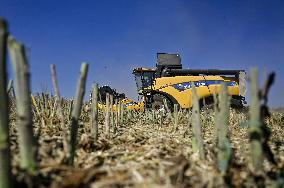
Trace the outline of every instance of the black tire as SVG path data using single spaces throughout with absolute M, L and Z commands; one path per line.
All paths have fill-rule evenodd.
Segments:
M 214 110 L 214 101 L 213 96 L 211 96 L 209 97 L 200 99 L 199 103 L 200 105 L 200 110 L 203 111 L 209 111 L 207 112 L 212 111 Z
M 153 96 L 152 109 L 153 110 L 161 110 L 163 109 L 167 111 L 168 113 L 168 111 L 172 111 L 173 107 L 171 106 L 173 106 L 170 100 L 166 97 L 160 94 L 156 94 Z
M 214 111 L 214 104 L 215 106 L 214 100 L 212 96 L 205 98 L 200 100 L 199 102 L 201 111 Z M 230 107 L 234 109 L 244 109 L 243 101 L 241 99 L 234 96 L 231 99 L 230 103 Z
M 231 99 L 231 107 L 235 109 L 243 109 L 244 108 L 243 101 L 239 98 L 233 96 Z

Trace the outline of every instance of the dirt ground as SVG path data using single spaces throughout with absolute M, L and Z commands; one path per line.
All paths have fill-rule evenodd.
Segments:
M 74 168 L 63 164 L 66 157 L 66 148 L 64 148 L 64 139 L 68 131 L 69 120 L 65 117 L 66 121 L 63 127 L 51 105 L 49 109 L 47 106 L 41 115 L 34 113 L 34 131 L 39 145 L 38 158 L 39 162 L 38 171 L 33 178 L 26 178 L 19 168 L 19 157 L 16 128 L 16 116 L 13 108 L 11 115 L 11 136 L 13 160 L 13 172 L 20 188 L 29 185 L 35 187 L 93 187 L 192 187 L 254 187 L 275 185 L 275 181 L 280 186 L 284 171 L 284 113 L 274 112 L 266 121 L 271 133 L 269 145 L 272 150 L 277 164 L 273 164 L 266 159 L 264 163 L 264 173 L 256 177 L 250 169 L 248 126 L 248 113 L 231 110 L 230 116 L 229 135 L 233 152 L 233 157 L 227 175 L 223 176 L 218 172 L 217 163 L 216 131 L 214 123 L 214 111 L 202 112 L 201 117 L 203 136 L 206 158 L 200 161 L 198 153 L 192 152 L 192 130 L 189 122 L 190 116 L 186 111 L 179 113 L 179 120 L 178 127 L 174 131 L 173 120 L 170 114 L 156 114 L 154 119 L 152 113 L 125 113 L 123 122 L 116 129 L 112 128 L 110 138 L 106 138 L 103 114 L 100 110 L 99 123 L 99 140 L 95 148 L 90 119 L 90 110 L 86 105 L 82 113 L 80 122 L 77 147 Z M 64 108 L 64 116 L 68 118 L 68 103 Z

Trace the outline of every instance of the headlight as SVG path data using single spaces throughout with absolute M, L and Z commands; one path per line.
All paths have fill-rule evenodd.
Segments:
M 135 105 L 135 103 L 134 102 L 130 102 L 130 103 L 125 104 L 126 107 Z

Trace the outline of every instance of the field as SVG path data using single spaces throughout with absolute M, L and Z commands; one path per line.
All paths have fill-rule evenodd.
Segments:
M 192 149 L 192 130 L 190 122 L 190 114 L 186 111 L 179 111 L 177 130 L 174 130 L 174 120 L 170 114 L 156 114 L 154 118 L 152 113 L 135 113 L 129 112 L 124 114 L 123 122 L 114 133 L 112 128 L 109 139 L 105 134 L 104 117 L 103 112 L 99 110 L 99 136 L 98 143 L 95 150 L 93 135 L 91 130 L 90 117 L 91 110 L 88 104 L 84 105 L 79 124 L 78 141 L 74 168 L 63 164 L 66 154 L 63 149 L 64 131 L 68 129 L 69 121 L 67 119 L 64 127 L 60 127 L 58 115 L 54 109 L 54 99 L 45 99 L 38 97 L 36 103 L 43 107 L 44 114 L 39 116 L 34 112 L 34 125 L 35 133 L 38 137 L 39 148 L 38 157 L 39 162 L 37 174 L 30 183 L 42 187 L 145 187 L 218 187 L 222 186 L 247 187 L 254 187 L 264 185 L 272 185 L 277 178 L 277 174 L 283 169 L 284 161 L 283 131 L 284 121 L 284 114 L 275 112 L 266 121 L 272 133 L 270 138 L 269 145 L 273 152 L 277 165 L 274 165 L 267 161 L 264 162 L 264 171 L 263 175 L 255 176 L 250 170 L 250 160 L 248 128 L 248 116 L 246 111 L 242 112 L 231 109 L 230 113 L 229 134 L 233 151 L 233 158 L 226 177 L 222 176 L 218 170 L 217 163 L 216 129 L 214 123 L 214 110 L 209 110 L 201 113 L 201 121 L 205 152 L 205 159 L 201 160 L 198 155 Z M 18 168 L 19 160 L 15 121 L 15 106 L 11 106 L 11 136 L 13 159 L 13 172 L 17 178 L 17 181 L 25 184 L 29 182 L 27 177 L 23 176 Z M 65 100 L 63 106 L 65 118 L 69 116 L 70 100 Z

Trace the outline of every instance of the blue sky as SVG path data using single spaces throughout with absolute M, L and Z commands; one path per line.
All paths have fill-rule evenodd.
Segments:
M 32 91 L 52 90 L 49 65 L 56 63 L 61 94 L 68 97 L 74 96 L 78 74 L 81 62 L 85 61 L 90 63 L 87 86 L 89 91 L 93 81 L 97 81 L 100 85 L 108 84 L 121 92 L 125 92 L 130 97 L 137 100 L 136 87 L 132 73 L 133 67 L 153 67 L 155 63 L 156 53 L 161 52 L 180 53 L 184 67 L 193 68 L 243 69 L 247 70 L 251 67 L 258 66 L 262 74 L 263 70 L 276 71 L 276 82 L 270 94 L 270 105 L 275 106 L 284 106 L 284 98 L 284 1 L 280 0 L 193 0 L 99 0 L 80 1 L 70 0 L 66 1 L 42 0 L 0 0 L 0 15 L 5 17 L 9 22 L 11 32 L 16 38 L 27 46 L 32 75 Z

